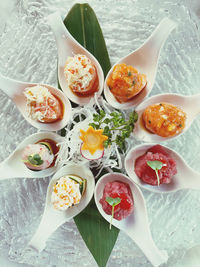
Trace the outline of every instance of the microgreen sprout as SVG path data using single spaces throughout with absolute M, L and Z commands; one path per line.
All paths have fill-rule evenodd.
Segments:
M 36 154 L 32 156 L 28 156 L 28 161 L 33 165 L 37 165 L 38 166 L 43 164 L 43 160 L 42 160 L 40 155 L 38 154 Z
M 138 114 L 134 111 L 129 114 L 129 118 L 126 120 L 121 112 L 117 111 L 111 113 L 106 115 L 105 111 L 104 110 L 100 110 L 98 114 L 93 114 L 93 122 L 88 125 L 92 126 L 95 129 L 103 129 L 103 135 L 104 135 L 108 136 L 108 139 L 104 142 L 104 146 L 105 148 L 109 147 L 112 143 L 116 143 L 116 144 L 120 149 L 124 150 L 125 148 L 125 139 L 129 137 L 133 131 L 135 122 L 137 122 L 138 118 Z M 113 133 L 117 133 L 114 139 L 113 137 Z
M 114 210 L 115 206 L 119 204 L 121 202 L 121 198 L 117 197 L 118 198 L 106 197 L 106 202 L 110 204 L 112 207 L 112 212 L 110 224 L 109 228 L 111 231 L 112 221 L 112 220 L 114 216 Z
M 166 164 L 164 164 L 160 161 L 154 160 L 156 161 L 147 161 L 147 165 L 153 169 L 154 170 L 155 170 L 156 175 L 158 183 L 158 187 L 160 184 L 160 178 L 158 173 L 158 169 L 159 170 L 164 166 L 166 166 Z

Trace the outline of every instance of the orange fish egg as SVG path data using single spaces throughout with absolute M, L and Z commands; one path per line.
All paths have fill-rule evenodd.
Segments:
M 119 64 L 115 65 L 111 74 L 108 78 L 107 83 L 108 87 L 110 88 L 111 92 L 115 97 L 117 101 L 121 103 L 126 102 L 130 100 L 139 93 L 140 93 L 142 89 L 146 86 L 147 81 L 146 76 L 145 74 L 139 74 L 137 70 L 131 66 L 129 66 L 123 63 L 124 64 Z
M 147 107 L 144 111 L 142 116 L 144 124 L 147 130 L 148 130 L 153 133 L 163 137 L 169 137 L 180 134 L 181 133 L 185 126 L 186 117 L 186 113 L 184 112 L 179 108 L 171 104 L 167 103 L 159 103 Z

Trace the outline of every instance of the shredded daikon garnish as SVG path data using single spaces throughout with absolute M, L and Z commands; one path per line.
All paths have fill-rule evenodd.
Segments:
M 80 129 L 87 130 L 90 124 L 93 120 L 93 114 L 97 113 L 96 109 L 103 109 L 107 113 L 111 113 L 114 109 L 110 106 L 108 104 L 102 97 L 97 97 L 97 94 L 95 94 L 94 99 L 91 100 L 89 104 L 88 104 L 83 107 L 78 107 L 72 110 L 72 118 L 65 129 L 66 129 L 66 134 L 65 138 L 63 142 L 59 144 L 60 148 L 57 158 L 56 162 L 60 167 L 66 164 L 70 161 L 81 164 L 82 163 L 88 163 L 88 159 L 83 158 L 80 152 L 80 148 L 83 141 L 79 138 L 80 136 Z M 118 149 L 115 143 L 114 143 L 104 150 L 104 155 L 101 159 L 89 161 L 90 168 L 95 168 L 98 170 L 98 174 L 96 176 L 100 175 L 101 171 L 105 168 L 111 168 L 122 169 L 122 160 L 125 154 L 119 153 Z M 129 147 L 129 144 L 126 145 Z

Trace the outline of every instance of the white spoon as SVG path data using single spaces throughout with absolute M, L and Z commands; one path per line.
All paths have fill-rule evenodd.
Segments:
M 50 139 L 56 142 L 56 143 L 60 143 L 63 141 L 63 137 L 60 136 L 54 133 L 48 132 L 39 132 L 41 133 L 36 133 L 27 137 L 20 143 L 12 154 L 2 162 L 0 164 L 0 180 L 7 179 L 16 178 L 20 178 L 24 177 L 29 178 L 41 178 L 49 176 L 56 172 L 59 168 L 60 167 L 56 166 L 50 167 L 44 170 L 38 171 L 33 171 L 27 168 L 23 162 L 22 159 L 22 152 L 27 145 L 36 143 L 41 140 L 46 139 Z
M 150 143 L 152 144 L 142 144 L 135 147 L 129 151 L 125 159 L 125 168 L 128 175 L 134 182 L 143 188 L 153 192 L 160 193 L 165 193 L 174 192 L 183 189 L 195 189 L 199 190 L 200 188 L 200 173 L 192 169 L 177 152 L 164 146 L 163 146 L 166 151 L 169 155 L 169 156 L 175 160 L 177 168 L 177 174 L 173 176 L 172 181 L 171 183 L 167 184 L 162 184 L 158 186 L 153 186 L 142 182 L 136 174 L 134 170 L 135 164 L 135 160 L 142 155 L 144 155 L 148 149 L 157 144 L 153 143 Z
M 145 42 L 142 46 L 125 57 L 119 60 L 111 69 L 108 73 L 104 85 L 104 91 L 105 97 L 109 104 L 118 109 L 127 109 L 132 108 L 136 106 L 143 101 L 143 100 L 151 91 L 154 84 L 155 79 L 157 71 L 158 61 L 161 49 L 172 30 L 176 27 L 176 23 L 168 18 L 164 18 L 157 27 L 151 35 Z M 146 74 L 147 78 L 147 84 L 143 90 L 131 100 L 125 103 L 119 103 L 111 92 L 107 85 L 107 80 L 113 70 L 115 65 L 120 63 L 124 63 L 128 65 L 132 65 L 135 68 L 142 74 Z
M 65 127 L 69 120 L 70 120 L 71 114 L 71 106 L 70 102 L 66 96 L 64 95 L 62 91 L 49 85 L 43 84 L 27 83 L 5 77 L 4 76 L 0 74 L 0 88 L 16 105 L 19 110 L 23 116 L 30 124 L 38 129 L 46 131 L 57 131 Z M 49 123 L 39 122 L 30 118 L 28 115 L 26 108 L 26 98 L 24 94 L 24 92 L 25 88 L 35 86 L 40 85 L 46 87 L 51 93 L 59 98 L 63 104 L 64 110 L 63 118 L 60 120 L 55 122 Z
M 146 256 L 153 266 L 159 266 L 167 261 L 168 257 L 166 251 L 160 251 L 156 246 L 152 238 L 149 227 L 146 207 L 144 198 L 139 188 L 126 176 L 122 174 L 117 173 L 105 174 L 97 183 L 95 190 L 95 201 L 98 209 L 102 216 L 110 223 L 111 216 L 107 215 L 103 210 L 101 205 L 99 202 L 103 195 L 103 191 L 105 186 L 108 182 L 116 181 L 120 181 L 129 185 L 131 189 L 134 200 L 134 209 L 132 214 L 126 218 L 120 221 L 113 219 L 112 224 L 119 229 L 125 232 L 140 248 Z
M 133 131 L 134 136 L 139 140 L 146 142 L 159 142 L 168 140 L 174 138 L 181 135 L 182 134 L 189 128 L 196 116 L 200 113 L 200 109 L 199 105 L 200 101 L 200 94 L 190 96 L 186 96 L 175 94 L 161 94 L 153 96 L 147 99 L 143 102 L 136 108 L 136 112 L 138 113 L 138 120 Z M 186 119 L 186 123 L 185 127 L 181 133 L 175 136 L 169 137 L 162 137 L 152 133 L 147 130 L 146 129 L 143 123 L 142 116 L 143 113 L 146 107 L 160 102 L 164 102 L 172 104 L 180 108 L 185 112 L 187 116 Z
M 64 68 L 68 57 L 71 57 L 76 54 L 82 54 L 87 56 L 95 66 L 96 68 L 99 80 L 99 87 L 97 95 L 101 94 L 103 90 L 104 76 L 102 69 L 99 63 L 93 55 L 89 52 L 75 40 L 65 27 L 62 19 L 59 13 L 57 12 L 48 16 L 48 23 L 51 27 L 55 36 L 56 41 L 57 45 L 58 59 L 58 77 L 60 85 L 63 91 L 71 101 L 80 105 L 84 105 L 88 103 L 93 96 L 83 97 L 76 96 L 67 85 L 66 79 L 64 75 Z
M 94 192 L 95 182 L 94 177 L 92 173 L 89 168 L 83 165 L 74 164 L 70 164 L 61 168 L 53 177 L 48 187 L 47 191 L 46 202 L 44 212 L 39 226 L 36 232 L 31 240 L 28 245 L 28 247 L 37 251 L 37 252 L 41 252 L 45 248 L 47 240 L 50 236 L 57 228 L 77 215 L 88 205 L 92 197 Z M 59 211 L 54 208 L 51 202 L 51 197 L 53 190 L 53 186 L 59 178 L 67 174 L 76 175 L 82 178 L 87 179 L 87 183 L 85 192 L 82 197 L 80 203 L 70 208 L 65 211 Z

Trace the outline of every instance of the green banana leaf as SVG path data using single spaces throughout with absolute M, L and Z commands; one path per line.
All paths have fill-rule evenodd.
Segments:
M 105 76 L 109 70 L 111 66 L 107 50 L 102 32 L 99 24 L 95 14 L 91 7 L 87 4 L 77 4 L 72 7 L 64 21 L 66 27 L 75 39 L 97 58 L 104 72 Z M 99 267 L 103 267 L 107 265 L 106 264 L 114 246 L 118 236 L 119 230 L 113 226 L 111 231 L 109 228 L 109 224 L 103 218 L 98 211 L 93 198 L 92 200 L 86 209 L 80 214 L 74 218 L 74 220 L 82 237 L 97 263 Z

